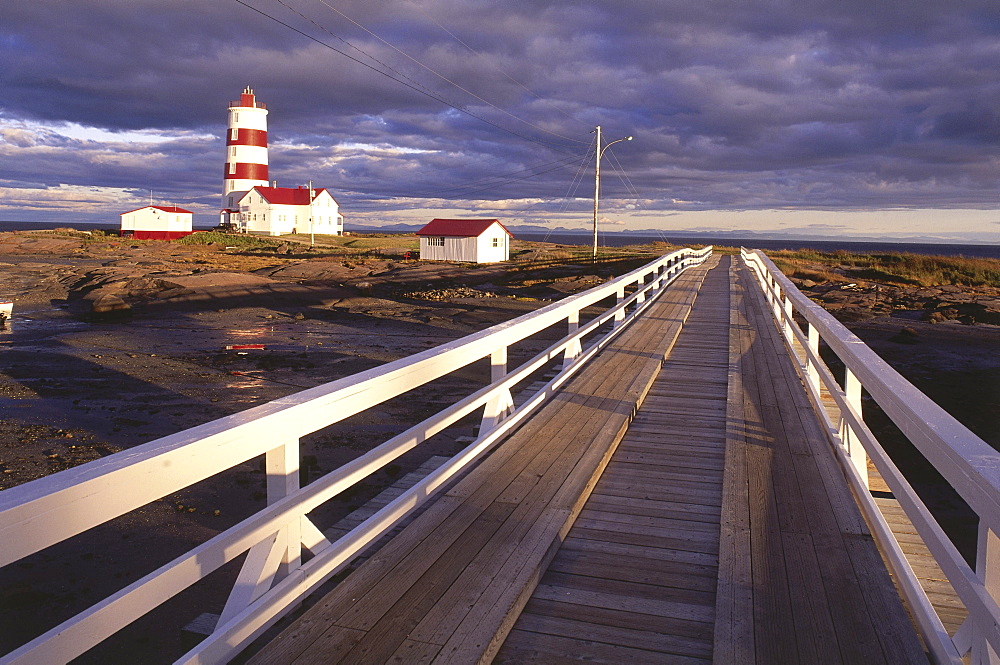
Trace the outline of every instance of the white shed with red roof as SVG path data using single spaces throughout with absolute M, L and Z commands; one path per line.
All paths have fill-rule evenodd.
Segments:
M 174 206 L 157 206 L 151 205 L 120 214 L 121 222 L 120 235 L 132 237 L 138 239 L 156 239 L 167 240 L 181 237 L 192 234 L 193 212 Z
M 420 259 L 485 263 L 501 262 L 509 260 L 510 242 L 513 236 L 497 219 L 434 219 L 416 233 L 420 238 Z
M 234 220 L 238 229 L 245 232 L 275 236 L 292 233 L 311 233 L 333 235 L 343 235 L 343 217 L 339 212 L 339 205 L 326 189 L 304 187 L 290 188 L 255 186 L 241 196 L 238 202 L 238 220 Z

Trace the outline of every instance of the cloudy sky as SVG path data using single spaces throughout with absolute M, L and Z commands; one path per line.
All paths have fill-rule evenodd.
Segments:
M 152 200 L 191 208 L 198 224 L 214 222 L 221 196 L 226 107 L 249 84 L 269 109 L 270 175 L 283 187 L 313 182 L 332 190 L 350 226 L 422 222 L 441 215 L 496 217 L 513 224 L 588 228 L 592 214 L 595 125 L 602 125 L 606 142 L 631 134 L 636 140 L 614 145 L 602 159 L 601 222 L 605 229 L 738 230 L 816 235 L 932 236 L 981 241 L 1000 240 L 1000 5 L 994 0 L 579 0 L 556 2 L 541 0 L 5 0 L 0 18 L 0 220 L 117 223 L 117 214 Z

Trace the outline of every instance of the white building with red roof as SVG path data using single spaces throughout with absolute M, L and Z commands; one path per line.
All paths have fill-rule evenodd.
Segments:
M 247 87 L 238 100 L 229 103 L 224 182 L 220 223 L 222 227 L 251 233 L 275 236 L 292 233 L 343 235 L 343 218 L 337 202 L 326 189 L 309 187 L 281 188 L 269 184 L 267 115 L 268 111 L 266 105 L 258 101 L 252 88 Z
M 343 217 L 340 213 L 338 203 L 326 189 L 303 187 L 291 188 L 255 186 L 241 196 L 235 203 L 235 208 L 230 215 L 230 223 L 243 232 L 275 236 L 293 233 L 311 233 L 331 235 L 343 235 Z
M 141 239 L 154 239 L 169 240 L 192 234 L 193 212 L 174 206 L 158 206 L 150 205 L 120 214 L 121 221 L 120 235 Z
M 497 219 L 434 219 L 416 233 L 420 238 L 420 259 L 485 263 L 508 261 L 510 254 L 510 240 L 514 237 Z

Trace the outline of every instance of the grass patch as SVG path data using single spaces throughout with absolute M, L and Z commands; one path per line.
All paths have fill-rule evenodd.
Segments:
M 195 245 L 201 245 L 216 244 L 243 249 L 261 249 L 267 247 L 274 247 L 282 242 L 245 234 L 232 234 L 215 231 L 206 231 L 192 234 L 173 241 L 180 244 Z
M 843 281 L 847 279 L 858 279 L 914 286 L 939 286 L 943 285 L 1000 287 L 1000 259 L 919 255 L 911 253 L 895 253 L 865 254 L 842 251 L 824 252 L 803 249 L 795 251 L 781 250 L 768 253 L 777 266 L 787 275 L 815 281 Z M 818 279 L 810 273 L 826 276 L 825 280 Z

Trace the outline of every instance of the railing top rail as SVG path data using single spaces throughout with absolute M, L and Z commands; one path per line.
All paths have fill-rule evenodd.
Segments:
M 740 248 L 744 258 L 752 258 L 768 271 L 797 311 L 818 330 L 822 338 L 859 380 L 872 397 L 907 437 L 994 530 L 1000 532 L 1000 454 L 993 448 L 915 387 L 828 312 L 801 293 L 762 251 Z

